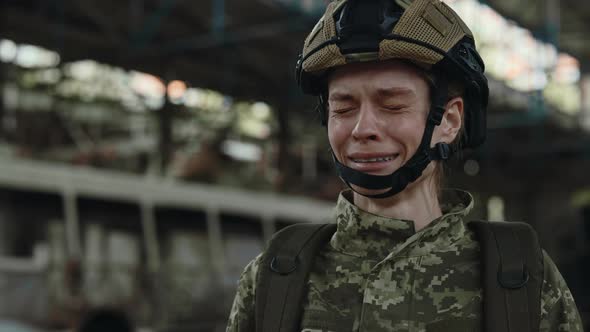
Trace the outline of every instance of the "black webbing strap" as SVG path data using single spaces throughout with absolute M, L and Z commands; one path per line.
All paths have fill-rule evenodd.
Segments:
M 285 228 L 274 235 L 264 253 L 257 277 L 255 306 L 256 332 L 292 332 L 297 331 L 301 319 L 303 299 L 306 293 L 306 287 L 308 276 L 317 252 L 329 239 L 336 230 L 336 224 L 296 224 Z
M 529 224 L 517 222 L 497 222 L 475 221 L 468 224 L 475 230 L 480 243 L 482 258 L 482 274 L 484 325 L 484 330 L 488 332 L 501 332 L 539 331 L 541 309 L 540 300 L 543 277 L 543 255 L 536 234 Z

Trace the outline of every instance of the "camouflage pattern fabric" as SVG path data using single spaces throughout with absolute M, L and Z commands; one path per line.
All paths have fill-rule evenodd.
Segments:
M 375 215 L 361 210 L 351 203 L 350 191 L 340 195 L 333 217 L 337 224 L 337 231 L 316 258 L 310 276 L 300 329 L 304 332 L 381 331 L 482 331 L 482 292 L 480 282 L 479 244 L 475 240 L 473 232 L 467 228 L 465 217 L 472 208 L 473 200 L 469 193 L 457 190 L 446 191 L 442 200 L 443 215 L 416 233 L 413 222 Z M 545 280 L 543 285 L 541 331 L 583 331 L 582 324 L 571 293 L 551 259 L 545 254 Z M 228 332 L 255 331 L 254 319 L 256 274 L 260 263 L 260 255 L 247 265 L 240 279 L 237 292 L 229 319 Z

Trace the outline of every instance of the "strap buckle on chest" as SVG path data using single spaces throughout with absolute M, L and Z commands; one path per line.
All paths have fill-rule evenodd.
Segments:
M 527 270 L 523 264 L 518 268 L 514 269 L 506 268 L 502 268 L 502 265 L 498 273 L 498 281 L 502 287 L 509 289 L 518 289 L 524 286 L 529 280 L 529 274 Z
M 287 256 L 283 256 L 279 255 L 274 257 L 271 262 L 270 267 L 272 271 L 280 274 L 281 275 L 287 275 L 294 271 L 297 267 L 297 262 L 295 257 Z

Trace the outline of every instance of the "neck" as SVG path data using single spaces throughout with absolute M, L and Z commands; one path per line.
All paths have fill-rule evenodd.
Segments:
M 391 197 L 379 199 L 369 198 L 353 192 L 354 204 L 361 209 L 374 214 L 388 217 L 398 219 L 410 220 L 414 221 L 415 230 L 418 231 L 425 227 L 438 217 L 442 216 L 442 212 L 439 204 L 437 190 L 433 180 L 429 179 L 420 179 L 416 182 L 412 183 L 401 192 Z

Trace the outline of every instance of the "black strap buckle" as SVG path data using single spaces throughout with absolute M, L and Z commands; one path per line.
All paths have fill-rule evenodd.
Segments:
M 287 256 L 274 256 L 270 264 L 270 269 L 273 271 L 282 275 L 286 275 L 292 272 L 297 268 L 297 264 L 295 258 Z
M 451 154 L 451 149 L 448 143 L 440 142 L 435 145 L 436 150 L 441 161 L 442 160 L 448 160 Z
M 442 121 L 444 115 L 445 109 L 443 106 L 439 105 L 435 106 L 434 105 L 434 109 L 431 113 L 429 117 L 429 121 L 436 126 L 440 125 Z
M 502 287 L 509 289 L 518 289 L 524 286 L 529 280 L 529 274 L 526 268 L 523 266 L 520 268 L 515 270 L 501 271 L 503 270 L 498 271 L 498 281 Z
M 301 75 L 303 63 L 303 55 L 301 52 L 298 56 L 295 69 L 295 75 L 298 86 L 301 86 Z

